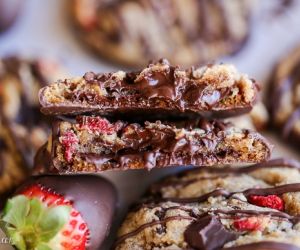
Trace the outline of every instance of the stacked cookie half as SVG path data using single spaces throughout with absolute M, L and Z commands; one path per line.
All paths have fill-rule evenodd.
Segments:
M 258 87 L 256 82 L 240 72 L 232 65 L 220 64 L 213 64 L 186 70 L 170 65 L 167 60 L 160 60 L 139 71 L 127 73 L 122 71 L 96 74 L 91 72 L 87 73 L 81 78 L 67 79 L 42 88 L 39 95 L 42 112 L 47 115 L 55 115 L 58 119 L 53 125 L 52 134 L 47 143 L 40 149 L 36 159 L 36 168 L 38 172 L 68 173 L 89 172 L 98 172 L 108 170 L 141 169 L 148 169 L 175 166 L 222 166 L 226 164 L 247 163 L 255 163 L 265 161 L 270 157 L 271 147 L 267 140 L 256 132 L 238 128 L 222 119 L 249 112 L 254 104 L 257 96 Z

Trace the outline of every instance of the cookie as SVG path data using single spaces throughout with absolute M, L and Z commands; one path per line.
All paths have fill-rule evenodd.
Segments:
M 7 202 L 4 210 L 1 216 L 1 221 L 4 222 L 3 228 L 6 234 L 11 240 L 16 249 L 89 249 L 99 249 L 107 235 L 109 231 L 112 221 L 117 202 L 117 197 L 115 188 L 110 182 L 103 178 L 98 176 L 85 175 L 77 176 L 54 176 L 48 176 L 30 177 L 17 191 Z
M 89 116 L 81 116 L 75 121 L 59 121 L 54 124 L 51 138 L 48 143 L 48 149 L 40 151 L 41 156 L 37 157 L 36 168 L 44 164 L 48 165 L 49 171 L 61 173 L 78 172 L 97 172 L 109 170 L 144 169 L 160 168 L 174 166 L 205 166 L 222 165 L 230 163 L 251 162 L 261 162 L 269 158 L 272 147 L 268 141 L 256 132 L 245 129 L 236 128 L 229 123 L 225 123 L 217 120 L 207 120 L 203 119 L 193 122 L 164 123 L 160 121 L 154 122 L 145 122 L 141 124 L 122 121 L 111 122 L 104 118 Z
M 180 173 L 176 176 L 172 176 L 154 185 L 149 191 L 143 202 L 135 207 L 127 216 L 119 230 L 118 237 L 115 244 L 115 249 L 165 249 L 238 250 L 259 249 L 263 250 L 272 249 L 280 250 L 287 249 L 300 250 L 299 231 L 300 195 L 300 164 L 296 161 L 284 159 L 276 159 L 268 162 L 237 169 L 232 167 L 221 169 L 204 168 Z
M 214 1 L 196 0 L 188 0 L 183 2 L 179 0 L 156 1 L 152 0 L 125 1 L 117 0 L 113 1 L 91 0 L 75 0 L 71 7 L 75 28 L 79 36 L 88 46 L 110 61 L 129 66 L 143 66 L 151 59 L 168 58 L 174 64 L 188 66 L 214 60 L 222 56 L 235 53 L 243 46 L 249 35 L 250 25 L 250 18 L 254 1 L 236 0 L 228 1 L 218 0 Z
M 236 126 L 242 128 L 247 128 L 253 130 L 262 131 L 268 128 L 268 127 L 270 120 L 270 116 L 267 108 L 265 104 L 261 101 L 258 101 L 253 107 L 253 108 L 250 113 L 239 116 L 232 117 L 232 118 L 227 119 L 225 120 L 231 122 Z
M 158 114 L 162 117 L 195 115 L 221 117 L 227 117 L 239 115 L 250 111 L 256 99 L 258 88 L 257 83 L 246 75 L 239 72 L 233 65 L 223 64 L 213 64 L 201 67 L 197 69 L 184 70 L 170 65 L 167 60 L 163 59 L 157 62 L 149 64 L 146 68 L 137 72 L 124 73 L 122 70 L 115 73 L 104 73 L 96 74 L 91 72 L 87 73 L 81 78 L 76 78 L 59 81 L 40 90 L 39 97 L 43 113 L 53 115 L 69 115 L 89 113 L 104 115 L 124 115 L 127 119 L 130 114 L 134 117 L 143 116 L 149 118 L 150 115 L 154 116 Z
M 0 133 L 1 148 L 0 151 L 2 162 L 2 170 L 0 176 L 0 193 L 7 191 L 14 187 L 23 180 L 33 164 L 33 158 L 37 150 L 47 139 L 50 129 L 47 123 L 49 119 L 39 113 L 39 104 L 37 95 L 40 88 L 60 74 L 57 65 L 40 59 L 23 59 L 15 57 L 7 57 L 0 59 Z
M 24 1 L 20 0 L 1 0 L 0 5 L 0 33 L 6 30 L 15 22 L 21 11 L 24 4 Z
M 270 89 L 271 98 L 269 98 L 269 105 L 271 117 L 271 125 L 281 131 L 282 137 L 286 139 L 291 142 L 293 142 L 297 145 L 299 145 L 300 139 L 300 86 L 300 72 L 299 68 L 300 62 L 300 48 L 293 51 L 276 66 L 272 74 L 272 77 L 270 81 Z

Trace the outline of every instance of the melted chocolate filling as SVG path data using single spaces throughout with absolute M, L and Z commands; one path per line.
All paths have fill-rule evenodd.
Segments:
M 150 71 L 141 77 L 138 77 L 141 72 L 135 72 L 127 73 L 125 78 L 121 80 L 117 79 L 112 73 L 97 74 L 90 72 L 85 74 L 83 78 L 86 80 L 86 84 L 97 85 L 107 93 L 104 97 L 97 94 L 92 90 L 78 90 L 64 94 L 65 102 L 52 104 L 47 101 L 47 97 L 43 95 L 43 90 L 40 94 L 40 100 L 43 112 L 51 114 L 67 114 L 71 113 L 78 114 L 92 112 L 105 113 L 105 108 L 108 112 L 127 112 L 140 111 L 153 113 L 153 111 L 168 111 L 168 114 L 185 112 L 203 112 L 203 114 L 209 115 L 209 111 L 213 111 L 227 117 L 249 111 L 252 107 L 255 98 L 249 103 L 244 100 L 243 91 L 240 89 L 238 81 L 234 86 L 219 88 L 216 87 L 212 88 L 213 84 L 209 82 L 200 84 L 193 75 L 193 69 L 187 72 L 187 77 L 180 76 L 178 67 L 170 66 L 166 59 L 162 59 L 159 63 L 169 66 L 165 69 L 160 71 Z M 231 103 L 230 99 L 234 88 L 239 88 L 239 101 Z M 254 91 L 258 91 L 255 81 L 253 84 Z M 222 114 L 223 110 L 230 111 Z M 72 83 L 69 89 L 72 91 Z M 71 84 L 64 82 L 68 86 Z M 70 106 L 69 102 L 73 103 Z

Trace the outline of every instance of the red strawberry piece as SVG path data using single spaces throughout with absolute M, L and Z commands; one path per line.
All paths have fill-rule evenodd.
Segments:
M 33 185 L 28 188 L 20 193 L 30 199 L 36 198 L 47 207 L 66 206 L 70 207 L 69 218 L 59 232 L 55 236 L 55 240 L 47 244 L 49 244 L 56 249 L 65 250 L 85 250 L 89 235 L 89 231 L 86 223 L 83 219 L 80 213 L 73 206 L 71 201 L 63 197 L 63 196 L 43 187 L 40 185 Z
M 112 134 L 118 130 L 119 125 L 117 126 L 115 126 L 112 124 L 106 119 L 99 117 L 90 117 L 84 116 L 86 117 L 80 117 L 78 121 L 79 123 L 79 128 L 82 129 L 87 129 L 93 132 L 99 132 L 105 134 Z
M 284 203 L 283 199 L 276 195 L 261 196 L 255 195 L 251 195 L 248 197 L 248 201 L 252 204 L 263 207 L 268 207 L 274 209 L 278 209 L 276 210 L 283 211 L 284 209 Z
M 67 161 L 70 162 L 72 158 L 72 156 L 75 150 L 76 145 L 78 144 L 79 140 L 73 131 L 67 131 L 60 137 L 60 141 L 63 146 L 64 146 L 65 152 L 64 156 Z
M 268 221 L 268 218 L 254 217 L 246 217 L 248 218 L 244 218 L 236 220 L 233 222 L 233 226 L 239 231 L 250 231 L 263 230 L 266 224 L 266 221 Z

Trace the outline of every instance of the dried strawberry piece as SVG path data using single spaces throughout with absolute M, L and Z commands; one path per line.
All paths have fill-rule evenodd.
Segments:
M 73 153 L 74 153 L 76 145 L 78 144 L 79 140 L 73 131 L 67 131 L 60 137 L 60 141 L 63 146 L 65 150 L 65 154 L 64 155 L 65 159 L 69 162 L 71 161 Z
M 255 217 L 249 217 L 247 218 L 239 219 L 234 221 L 233 224 L 234 227 L 239 231 L 250 231 L 263 230 L 264 226 L 266 223 L 266 222 L 265 218 Z
M 79 127 L 81 129 L 87 129 L 93 132 L 99 132 L 105 134 L 113 134 L 118 128 L 118 126 L 115 126 L 112 124 L 106 119 L 99 117 L 80 117 L 79 119 L 78 117 Z
M 257 195 L 250 195 L 248 198 L 249 203 L 259 206 L 264 207 L 268 207 L 274 209 L 278 209 L 276 210 L 283 211 L 284 209 L 284 203 L 283 199 L 276 195 L 261 196 Z

